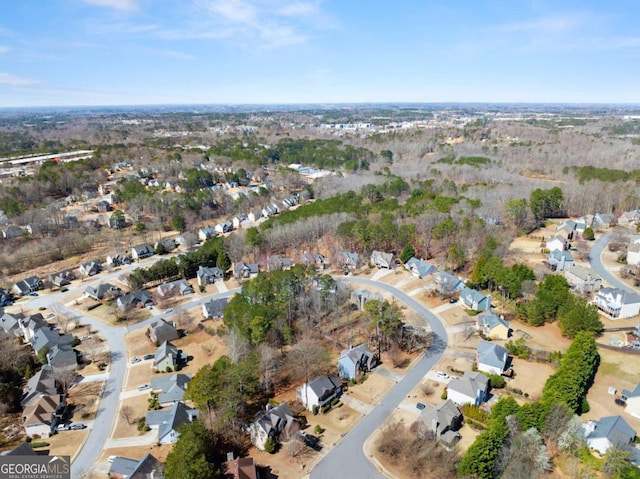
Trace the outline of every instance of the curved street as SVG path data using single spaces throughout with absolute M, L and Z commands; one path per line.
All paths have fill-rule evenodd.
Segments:
M 601 260 L 601 256 L 608 243 L 613 233 L 610 232 L 603 235 L 594 243 L 589 256 L 591 266 L 596 273 L 601 276 L 603 280 L 604 280 L 613 286 L 630 292 L 637 292 L 636 290 L 616 277 L 606 269 Z
M 352 278 L 341 278 L 342 281 L 381 288 L 392 295 L 424 318 L 430 325 L 434 334 L 434 344 L 397 385 L 382 399 L 380 403 L 351 430 L 344 437 L 312 470 L 310 475 L 311 479 L 333 479 L 347 475 L 351 479 L 361 479 L 384 478 L 365 454 L 363 448 L 366 441 L 383 423 L 441 357 L 447 346 L 447 335 L 445 327 L 436 316 L 408 295 L 389 285 L 368 279 Z

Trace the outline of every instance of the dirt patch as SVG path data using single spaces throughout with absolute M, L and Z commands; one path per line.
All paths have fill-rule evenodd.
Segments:
M 156 348 L 149 338 L 146 335 L 147 329 L 139 329 L 125 334 L 125 340 L 128 357 L 130 358 L 135 356 L 141 358 L 145 355 L 155 353 Z
M 88 428 L 83 430 L 66 431 L 53 435 L 44 440 L 50 444 L 50 446 L 34 450 L 38 451 L 49 451 L 49 455 L 68 455 L 73 457 L 84 443 L 89 434 Z
M 515 358 L 513 360 L 513 368 L 515 372 L 515 376 L 507 381 L 507 387 L 511 389 L 518 389 L 527 394 L 529 399 L 535 401 L 540 399 L 544 385 L 549 376 L 555 372 L 555 368 L 549 364 L 544 363 L 532 362 Z
M 227 354 L 227 349 L 225 344 L 223 338 L 217 335 L 211 335 L 205 331 L 199 330 L 174 342 L 174 344 L 192 359 L 188 363 L 180 372 L 195 374 L 200 368 L 206 364 L 212 364 L 223 355 Z M 222 323 L 218 322 L 217 326 Z M 209 321 L 210 325 L 213 322 Z
M 81 422 L 95 418 L 95 417 L 105 382 L 88 382 L 78 384 L 69 390 L 67 398 L 68 409 L 73 411 L 72 421 L 77 422 Z
M 160 461 L 164 463 L 168 454 L 173 449 L 173 445 L 153 445 L 151 446 L 133 446 L 107 449 L 103 450 L 97 461 L 102 462 L 107 461 L 108 457 L 115 456 L 125 457 L 138 460 L 150 453 Z
M 144 418 L 148 409 L 148 402 L 149 394 L 147 393 L 125 399 L 119 404 L 115 427 L 112 437 L 116 439 L 141 435 L 145 433 L 137 431 L 137 420 L 140 418 Z M 121 416 L 122 407 L 128 407 L 131 411 L 129 422 Z
M 152 360 L 146 360 L 136 364 L 130 365 L 125 378 L 125 383 L 123 389 L 125 391 L 132 390 L 144 384 L 149 384 L 153 375 Z
M 371 405 L 377 404 L 388 392 L 395 384 L 395 382 L 378 374 L 369 374 L 363 383 L 352 386 L 350 386 L 346 394 L 366 404 Z

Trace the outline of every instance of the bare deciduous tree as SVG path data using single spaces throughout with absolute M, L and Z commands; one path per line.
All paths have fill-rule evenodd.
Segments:
M 133 408 L 129 405 L 126 405 L 126 404 L 121 407 L 120 412 L 120 416 L 123 420 L 127 421 L 128 426 L 129 425 L 133 424 L 132 420 L 133 418 L 133 413 L 134 415 Z

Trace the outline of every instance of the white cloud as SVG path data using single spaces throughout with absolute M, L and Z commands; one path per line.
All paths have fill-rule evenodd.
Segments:
M 10 47 L 2 45 L 0 45 L 0 54 L 6 53 L 10 51 L 11 49 Z
M 39 83 L 35 80 L 19 77 L 6 73 L 0 72 L 0 84 L 17 85 L 25 85 Z
M 131 11 L 139 9 L 140 0 L 82 0 L 87 4 L 112 8 L 118 10 L 127 11 Z

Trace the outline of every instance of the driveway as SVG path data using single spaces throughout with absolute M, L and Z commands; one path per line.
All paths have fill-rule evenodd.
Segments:
M 444 326 L 437 317 L 416 301 L 406 294 L 391 286 L 366 279 L 352 278 L 340 278 L 341 281 L 367 286 L 375 286 L 391 293 L 393 297 L 402 302 L 421 316 L 430 324 L 435 336 L 433 345 L 429 350 L 416 364 L 395 387 L 391 389 L 387 396 L 348 433 L 344 437 L 312 470 L 310 475 L 311 479 L 333 479 L 345 476 L 346 470 L 350 479 L 361 479 L 384 478 L 365 454 L 363 448 L 365 442 L 402 402 L 413 388 L 417 385 L 440 358 L 447 347 L 447 334 Z

